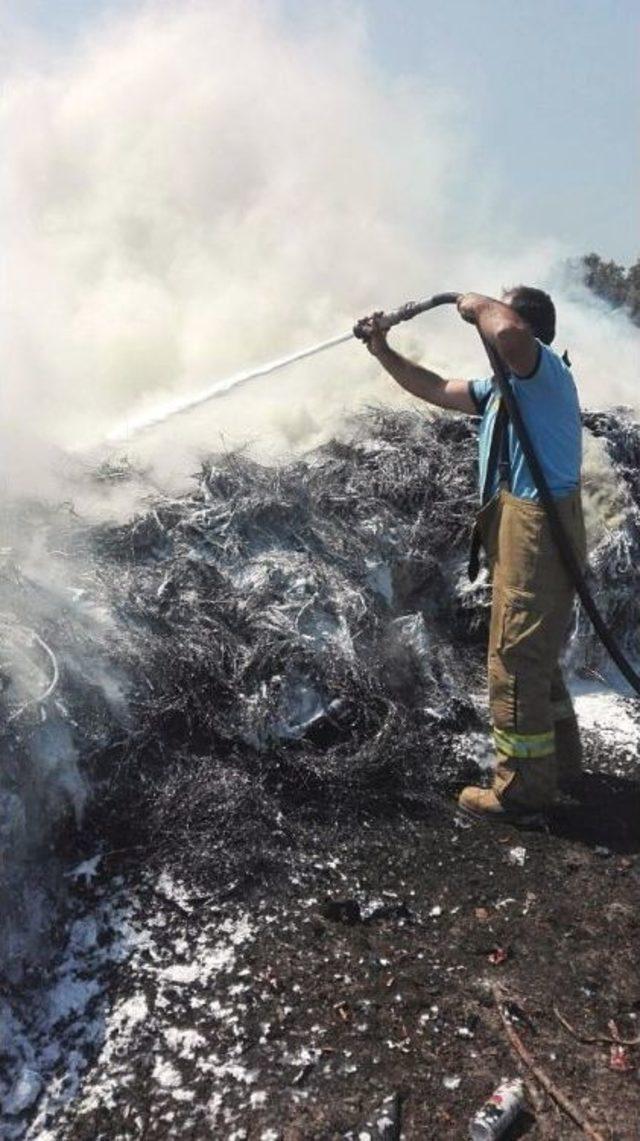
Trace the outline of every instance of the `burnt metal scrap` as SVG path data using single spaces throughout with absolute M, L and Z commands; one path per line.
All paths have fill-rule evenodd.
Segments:
M 614 409 L 582 413 L 583 425 L 596 437 L 603 439 L 619 476 L 627 486 L 636 504 L 640 501 L 640 432 L 638 422 L 629 408 L 621 407 Z
M 7 657 L 3 692 L 5 764 L 3 781 L 40 822 L 27 832 L 42 836 L 46 820 L 64 819 L 64 791 L 32 749 L 35 738 L 65 735 L 87 788 L 92 789 L 85 827 L 111 847 L 143 846 L 146 858 L 175 856 L 194 872 L 202 869 L 227 886 L 292 845 L 312 821 L 341 814 L 392 812 L 408 800 L 427 808 L 452 772 L 450 736 L 477 721 L 467 692 L 468 664 L 454 655 L 447 629 L 453 611 L 465 612 L 456 599 L 475 489 L 473 425 L 452 419 L 429 420 L 407 413 L 372 410 L 355 422 L 350 436 L 282 467 L 263 467 L 236 453 L 205 462 L 190 494 L 177 499 L 155 494 L 127 524 L 88 526 L 68 508 L 30 507 L 27 530 L 45 544 L 45 560 L 61 566 L 59 590 L 26 573 L 13 551 L 5 564 L 2 584 L 6 623 L 18 628 L 27 612 L 41 644 L 30 654 L 35 677 L 19 686 L 14 654 Z M 140 475 L 118 464 L 113 473 L 119 484 Z M 95 485 L 109 483 L 110 472 L 100 469 Z
M 618 642 L 635 664 L 640 659 L 640 425 L 629 408 L 618 408 L 613 410 L 583 413 L 583 424 L 589 433 L 603 442 L 612 464 L 623 508 L 621 518 L 610 525 L 605 521 L 604 535 L 590 553 L 590 571 L 591 583 L 604 619 Z M 576 665 L 608 677 L 617 684 L 621 681 L 619 675 L 593 631 L 584 613 L 577 610 Z
M 40 538 L 46 557 L 66 570 L 58 590 L 27 574 L 10 551 L 1 567 L 4 629 L 14 633 L 28 620 L 34 639 L 25 651 L 35 676 L 18 678 L 17 654 L 3 653 L 1 700 L 4 712 L 4 757 L 0 792 L 22 806 L 26 834 L 43 836 L 53 819 L 68 833 L 62 755 L 70 756 L 90 794 L 83 827 L 106 846 L 181 865 L 183 872 L 225 892 L 285 857 L 317 823 L 432 809 L 459 777 L 453 757 L 455 736 L 481 724 L 469 691 L 482 683 L 487 586 L 468 587 L 465 574 L 469 527 L 476 500 L 475 429 L 472 421 L 374 409 L 356 419 L 348 437 L 280 467 L 265 467 L 238 453 L 206 461 L 190 494 L 177 499 L 155 493 L 126 525 L 87 525 L 70 510 L 31 505 L 20 526 Z M 617 582 L 625 592 L 638 564 L 637 489 L 631 485 L 627 523 L 599 545 L 594 566 L 597 579 L 606 574 L 615 618 Z M 638 447 L 639 427 L 625 420 L 605 425 L 613 449 Z M 124 464 L 112 468 L 119 483 L 142 478 Z M 95 486 L 108 485 L 112 473 L 102 468 Z
M 101 529 L 90 536 L 103 568 L 110 565 L 113 605 L 127 623 L 146 682 L 132 697 L 135 731 L 95 758 L 102 826 L 107 808 L 116 843 L 128 843 L 144 806 L 146 843 L 166 859 L 170 850 L 229 884 L 281 856 L 317 820 L 335 821 L 336 815 L 391 813 L 409 797 L 427 807 L 451 772 L 450 734 L 475 722 L 476 713 L 462 686 L 463 669 L 453 658 L 446 634 L 445 599 L 455 606 L 454 579 L 447 569 L 462 554 L 474 492 L 473 429 L 456 421 L 431 422 L 406 414 L 372 411 L 357 424 L 349 441 L 331 443 L 305 459 L 280 468 L 265 468 L 237 454 L 205 463 L 193 494 L 178 503 L 156 502 L 146 515 L 123 527 Z

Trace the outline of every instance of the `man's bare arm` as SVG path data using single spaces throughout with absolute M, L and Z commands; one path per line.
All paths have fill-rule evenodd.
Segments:
M 375 326 L 375 316 L 370 319 L 372 331 L 366 343 L 369 350 L 398 384 L 414 396 L 440 408 L 477 415 L 477 409 L 470 394 L 468 381 L 457 379 L 445 379 L 435 372 L 418 365 L 399 354 L 388 345 L 385 332 Z
M 485 339 L 495 346 L 499 354 L 510 370 L 518 376 L 525 378 L 531 375 L 536 368 L 539 357 L 539 345 L 529 327 L 511 306 L 497 300 L 477 294 L 470 293 L 462 296 L 458 303 L 458 311 L 465 321 L 476 325 Z

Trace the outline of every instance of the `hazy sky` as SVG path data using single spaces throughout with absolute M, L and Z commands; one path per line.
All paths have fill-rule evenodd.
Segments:
M 501 207 L 525 233 L 528 225 L 533 239 L 546 235 L 566 241 L 578 254 L 593 249 L 628 264 L 640 254 L 638 127 L 637 114 L 640 11 L 636 0 L 488 0 L 481 4 L 476 0 L 337 0 L 333 7 L 361 13 L 371 54 L 377 65 L 393 74 L 412 75 L 450 93 L 476 145 L 478 193 L 488 181 Z M 4 16 L 63 42 L 110 9 L 142 7 L 140 0 L 4 0 Z M 317 0 L 282 0 L 289 20 L 320 18 L 325 5 Z M 477 187 L 471 182 L 467 192 L 473 196 Z
M 372 36 L 377 55 L 389 68 L 431 73 L 464 95 L 468 122 L 483 151 L 487 151 L 499 167 L 501 191 L 540 234 L 552 228 L 554 233 L 575 243 L 577 251 L 590 244 L 604 254 L 627 262 L 640 255 L 640 213 L 638 143 L 638 81 L 640 10 L 637 0 L 475 0 L 410 0 L 395 7 L 403 15 L 393 18 L 387 0 L 369 0 Z

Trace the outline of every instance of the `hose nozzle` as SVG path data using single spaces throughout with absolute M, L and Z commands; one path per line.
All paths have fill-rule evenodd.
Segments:
M 387 314 L 381 312 L 375 314 L 377 327 L 383 331 L 387 331 L 392 327 L 398 324 L 412 319 L 416 316 L 438 306 L 448 304 L 456 304 L 461 294 L 454 292 L 445 292 L 433 296 L 425 300 L 406 303 L 398 309 Z M 353 333 L 356 338 L 366 342 L 372 334 L 372 317 L 364 317 L 353 326 Z

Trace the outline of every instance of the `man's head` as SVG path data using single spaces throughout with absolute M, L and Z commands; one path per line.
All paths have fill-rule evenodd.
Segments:
M 506 291 L 503 295 L 503 302 L 513 308 L 524 321 L 529 325 L 535 337 L 545 344 L 551 344 L 555 336 L 556 316 L 555 307 L 549 295 L 541 289 L 520 285 Z

